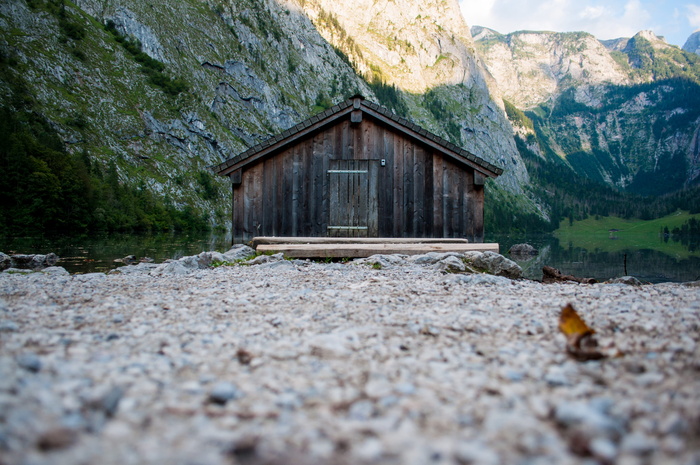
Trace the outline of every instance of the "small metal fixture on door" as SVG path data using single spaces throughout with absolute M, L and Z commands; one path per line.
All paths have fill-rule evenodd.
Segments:
M 377 182 L 377 172 L 378 160 L 331 160 L 327 174 L 329 178 L 329 196 L 330 204 L 327 231 L 328 236 L 341 237 L 374 237 L 378 235 Z

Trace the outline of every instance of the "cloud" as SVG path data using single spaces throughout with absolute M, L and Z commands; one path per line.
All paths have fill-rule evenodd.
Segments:
M 687 18 L 690 25 L 694 30 L 700 29 L 700 6 L 696 5 L 685 5 L 688 12 Z
M 469 1 L 460 0 L 460 6 L 465 17 L 477 19 L 478 18 L 489 18 L 493 16 L 493 9 L 498 0 Z
M 621 21 L 626 24 L 634 24 L 643 25 L 648 23 L 652 16 L 650 12 L 645 8 L 644 8 L 639 0 L 629 0 L 624 7 L 624 14 Z
M 579 18 L 586 20 L 595 20 L 604 17 L 607 13 L 606 8 L 602 6 L 586 6 L 579 14 Z
M 488 27 L 503 33 L 507 33 L 521 30 L 545 30 L 561 32 L 586 31 L 601 39 L 611 39 L 621 37 L 630 37 L 642 30 L 652 30 L 658 35 L 666 36 L 669 42 L 682 45 L 691 32 L 689 25 L 694 29 L 700 28 L 700 5 L 686 3 L 690 0 L 459 0 L 465 20 L 470 26 L 477 25 Z

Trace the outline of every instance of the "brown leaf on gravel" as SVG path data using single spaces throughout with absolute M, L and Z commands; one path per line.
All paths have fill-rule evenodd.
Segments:
M 239 363 L 243 365 L 249 365 L 253 359 L 253 355 L 249 352 L 243 348 L 239 348 L 236 353 L 236 356 Z
M 586 324 L 570 303 L 561 310 L 559 322 L 559 328 L 567 339 L 567 353 L 577 360 L 581 361 L 594 360 L 599 360 L 607 356 L 598 350 L 598 342 L 595 337 L 595 331 Z

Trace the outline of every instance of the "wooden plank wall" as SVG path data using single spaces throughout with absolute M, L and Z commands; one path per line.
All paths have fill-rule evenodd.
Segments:
M 331 159 L 350 160 L 374 160 L 370 175 L 377 187 L 375 196 L 370 197 L 377 212 L 377 224 L 372 227 L 380 237 L 431 237 L 464 238 L 478 242 L 483 240 L 483 186 L 474 186 L 474 174 L 471 168 L 464 167 L 380 124 L 365 116 L 360 124 L 351 124 L 349 118 L 302 141 L 285 151 L 243 170 L 241 184 L 233 187 L 233 212 L 234 240 L 238 242 L 249 241 L 254 235 L 327 237 L 330 199 L 328 171 Z M 380 166 L 381 159 L 385 160 L 385 166 Z

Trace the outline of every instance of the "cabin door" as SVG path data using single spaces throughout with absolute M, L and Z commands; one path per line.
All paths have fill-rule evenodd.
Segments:
M 328 172 L 329 200 L 329 220 L 326 235 L 334 237 L 378 237 L 377 178 L 379 162 L 375 160 L 331 160 Z

